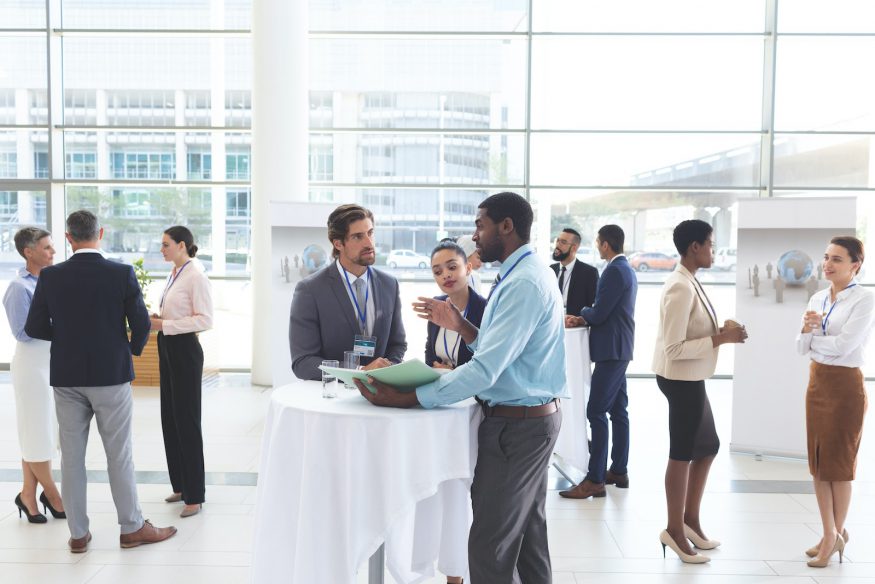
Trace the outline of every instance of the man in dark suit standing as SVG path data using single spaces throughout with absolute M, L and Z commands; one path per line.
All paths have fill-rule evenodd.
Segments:
M 572 498 L 605 497 L 605 484 L 613 484 L 620 488 L 628 488 L 629 482 L 627 470 L 629 446 L 629 423 L 627 409 L 628 401 L 625 372 L 633 356 L 634 336 L 634 311 L 637 292 L 637 278 L 623 253 L 624 233 L 618 225 L 606 225 L 599 230 L 597 240 L 600 257 L 608 262 L 600 278 L 594 307 L 582 309 L 580 316 L 566 316 L 566 326 L 590 326 L 590 358 L 595 364 L 587 410 L 592 439 L 588 472 L 584 480 L 572 489 L 560 492 L 563 497 Z M 610 417 L 613 441 L 611 468 L 607 469 L 608 446 L 609 442 L 608 413 Z
M 346 204 L 335 209 L 328 218 L 328 238 L 332 245 L 333 262 L 296 284 L 291 308 L 289 332 L 292 370 L 299 379 L 321 380 L 320 364 L 324 360 L 343 360 L 345 351 L 355 350 L 361 355 L 360 360 L 366 370 L 384 367 L 403 360 L 407 345 L 402 319 L 398 282 L 394 277 L 371 268 L 376 258 L 374 239 L 374 220 L 372 212 L 358 205 Z
M 140 355 L 148 338 L 151 322 L 132 266 L 106 260 L 98 249 L 104 233 L 95 215 L 81 209 L 68 216 L 66 237 L 74 253 L 66 262 L 42 269 L 25 326 L 27 335 L 51 342 L 50 382 L 54 389 L 62 457 L 62 490 L 71 537 L 68 543 L 73 553 L 86 552 L 91 538 L 86 500 L 87 483 L 85 456 L 91 420 L 95 416 L 107 458 L 109 481 L 121 528 L 120 545 L 125 548 L 161 541 L 177 533 L 175 527 L 157 528 L 143 518 L 138 501 L 132 453 L 131 425 L 133 405 L 130 382 L 134 377 L 131 354 Z M 127 325 L 132 335 L 128 340 Z
M 578 316 L 583 308 L 593 306 L 599 278 L 598 269 L 575 258 L 581 242 L 581 236 L 577 231 L 571 228 L 566 228 L 557 236 L 552 257 L 558 262 L 550 266 L 557 275 L 559 287 L 562 295 L 566 315 Z

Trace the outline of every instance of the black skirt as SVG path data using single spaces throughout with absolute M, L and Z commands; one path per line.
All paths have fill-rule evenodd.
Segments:
M 670 459 L 681 461 L 692 461 L 715 455 L 719 450 L 720 443 L 716 431 L 714 419 L 704 381 L 692 381 L 670 380 L 657 375 L 657 385 L 668 400 L 669 409 Z

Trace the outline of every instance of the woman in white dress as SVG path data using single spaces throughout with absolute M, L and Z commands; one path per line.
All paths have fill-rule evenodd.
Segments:
M 10 327 L 17 341 L 11 368 L 12 381 L 15 397 L 18 433 L 22 456 L 23 488 L 15 500 L 20 516 L 24 513 L 30 523 L 47 523 L 45 515 L 39 513 L 36 495 L 37 484 L 42 485 L 43 491 L 39 498 L 44 511 L 49 510 L 55 518 L 65 518 L 61 496 L 51 474 L 51 458 L 57 446 L 57 425 L 52 388 L 49 384 L 50 342 L 29 337 L 23 330 L 39 275 L 43 268 L 52 265 L 55 252 L 50 232 L 34 227 L 25 227 L 17 232 L 14 238 L 17 251 L 26 261 L 26 265 L 10 283 L 3 300 Z

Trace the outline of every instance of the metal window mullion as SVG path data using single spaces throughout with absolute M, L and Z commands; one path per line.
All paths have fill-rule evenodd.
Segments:
M 763 69 L 762 108 L 762 130 L 760 154 L 760 188 L 766 197 L 773 197 L 774 163 L 774 122 L 777 36 L 777 18 L 778 0 L 766 0 L 764 52 Z
M 531 138 L 531 115 L 532 73 L 533 67 L 532 60 L 533 50 L 532 43 L 533 37 L 532 33 L 533 25 L 533 0 L 528 0 L 527 29 L 527 42 L 526 85 L 525 105 L 526 111 L 524 141 L 525 154 L 524 163 L 524 175 L 523 179 L 524 187 L 524 195 L 526 199 L 531 202 L 530 191 Z
M 49 187 L 46 200 L 47 228 L 50 232 L 63 233 L 65 222 L 65 190 L 63 181 L 65 177 L 63 131 L 55 128 L 55 123 L 62 123 L 64 102 L 63 87 L 63 48 L 61 36 L 54 32 L 54 28 L 61 25 L 62 0 L 46 0 L 46 7 L 47 79 L 48 153 Z M 60 253 L 66 257 L 66 246 L 60 246 L 64 250 Z

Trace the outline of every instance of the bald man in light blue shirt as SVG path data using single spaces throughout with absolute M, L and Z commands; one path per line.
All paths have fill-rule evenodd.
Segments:
M 419 404 L 426 408 L 449 404 L 475 396 L 483 403 L 484 419 L 478 431 L 478 460 L 471 490 L 473 521 L 469 537 L 469 567 L 472 581 L 481 584 L 506 584 L 513 581 L 515 569 L 524 584 L 548 584 L 552 581 L 545 515 L 547 468 L 561 424 L 558 398 L 566 396 L 564 320 L 561 298 L 552 273 L 528 244 L 533 215 L 530 203 L 515 193 L 499 193 L 484 200 L 479 207 L 474 238 L 483 261 L 502 261 L 499 280 L 493 288 L 479 329 L 466 320 L 451 303 L 423 297 L 413 307 L 422 317 L 459 334 L 474 353 L 472 360 L 433 382 L 406 394 L 373 379 L 374 394 L 358 383 L 362 395 L 377 406 L 410 407 Z

